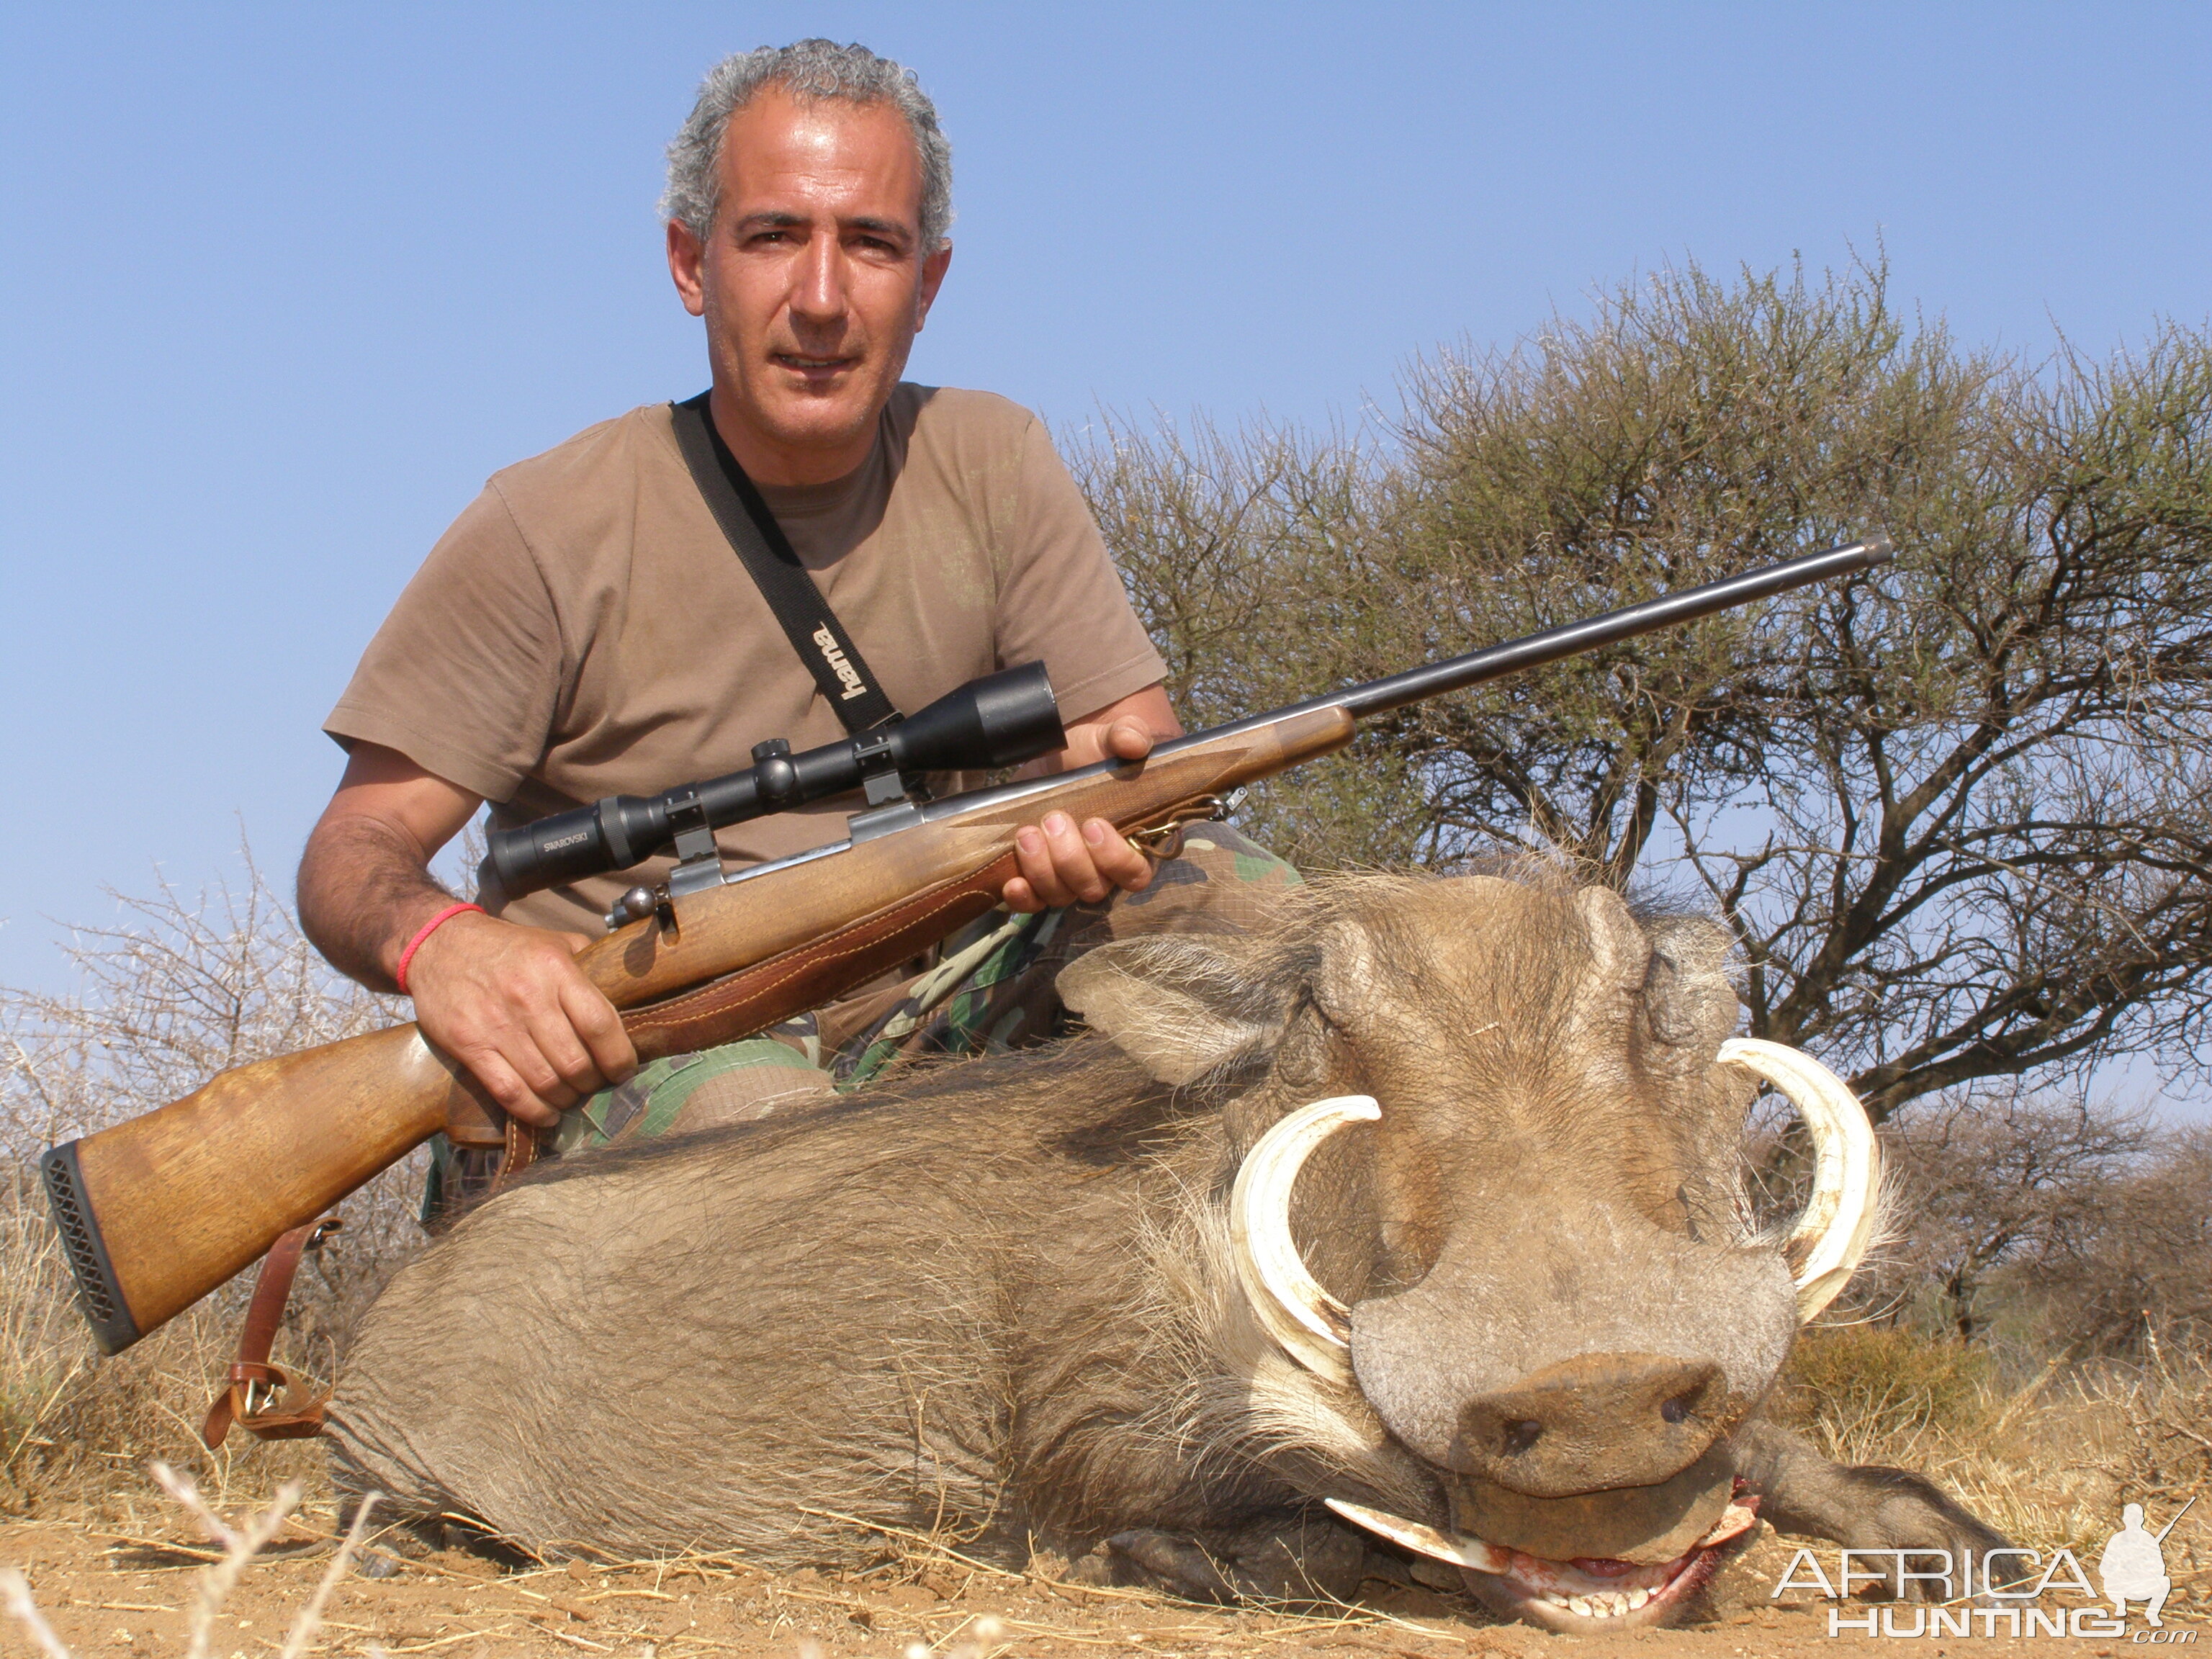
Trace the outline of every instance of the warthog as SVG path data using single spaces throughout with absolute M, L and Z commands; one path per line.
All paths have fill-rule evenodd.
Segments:
M 1376 1563 L 1370 1536 L 1454 1564 L 1494 1611 L 1577 1632 L 1668 1620 L 1765 1518 L 1856 1547 L 1989 1548 L 2003 1542 L 1916 1475 L 1833 1465 L 1756 1416 L 1806 1316 L 1847 1279 L 1870 1231 L 1875 1143 L 1849 1092 L 1801 1054 L 1725 1041 L 1737 1015 L 1723 930 L 1708 919 L 1638 917 L 1609 890 L 1489 876 L 1328 884 L 1263 934 L 1155 937 L 1103 945 L 1062 973 L 1061 991 L 1093 1030 L 1058 1048 L 926 1070 L 845 1103 L 567 1162 L 489 1201 L 395 1279 L 363 1324 L 330 1418 L 342 1486 L 391 1493 L 407 1515 L 465 1514 L 543 1554 L 741 1548 L 765 1565 L 836 1565 L 881 1553 L 881 1529 L 953 1526 L 981 1548 L 1054 1547 L 1085 1571 L 1211 1596 L 1346 1595 Z M 1761 1070 L 1796 1097 L 1820 1152 L 1814 1200 L 1787 1235 L 1747 1233 L 1740 1139 Z

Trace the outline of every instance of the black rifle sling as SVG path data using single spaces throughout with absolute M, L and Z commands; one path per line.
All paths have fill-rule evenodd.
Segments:
M 732 550 L 752 578 L 795 650 L 849 734 L 855 735 L 899 716 L 793 548 L 768 506 L 714 428 L 708 409 L 708 393 L 671 404 L 675 435 L 696 485 Z

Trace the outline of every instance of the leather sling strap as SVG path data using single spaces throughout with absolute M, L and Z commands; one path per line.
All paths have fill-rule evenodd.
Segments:
M 213 1401 L 202 1429 L 202 1440 L 211 1450 L 221 1446 L 234 1423 L 264 1440 L 310 1437 L 321 1432 L 330 1391 L 307 1397 L 305 1382 L 268 1360 L 302 1253 L 319 1248 L 342 1224 L 335 1214 L 283 1234 L 264 1259 L 225 1389 Z M 257 1402 L 264 1395 L 273 1403 L 264 1407 Z
M 789 641 L 849 734 L 855 735 L 899 717 L 760 495 L 714 426 L 706 392 L 690 399 L 671 404 L 675 435 L 692 477 L 728 543 L 754 580 Z

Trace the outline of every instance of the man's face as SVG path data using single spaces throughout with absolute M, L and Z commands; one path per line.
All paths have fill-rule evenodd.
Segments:
M 670 269 L 688 309 L 705 319 L 714 374 L 714 414 L 741 462 L 765 483 L 820 483 L 849 471 L 867 456 L 878 415 L 899 378 L 950 259 L 949 248 L 923 256 L 920 246 L 921 160 L 907 123 L 892 106 L 799 101 L 770 87 L 731 118 L 720 155 L 718 211 L 705 247 L 681 224 L 668 227 Z

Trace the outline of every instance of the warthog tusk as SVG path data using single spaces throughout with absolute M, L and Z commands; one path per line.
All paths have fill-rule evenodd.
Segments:
M 1314 1280 L 1303 1262 L 1290 1228 L 1290 1202 L 1297 1176 L 1307 1158 L 1329 1135 L 1350 1123 L 1379 1119 L 1382 1109 L 1370 1096 L 1345 1096 L 1316 1102 L 1287 1115 L 1264 1134 L 1242 1163 L 1232 1189 L 1230 1213 L 1232 1254 L 1242 1289 L 1267 1331 L 1291 1356 L 1316 1375 L 1346 1386 L 1353 1381 L 1349 1358 L 1350 1315 L 1345 1305 Z
M 1419 1554 L 1491 1574 L 1504 1575 L 1508 1570 L 1510 1552 L 1498 1550 L 1475 1537 L 1444 1532 L 1427 1525 L 1331 1498 L 1324 1499 L 1328 1506 L 1351 1522 Z
M 1738 1038 L 1722 1043 L 1717 1061 L 1741 1066 L 1772 1084 L 1796 1107 L 1813 1141 L 1817 1157 L 1811 1196 L 1784 1246 L 1794 1269 L 1801 1322 L 1813 1319 L 1844 1289 L 1868 1249 L 1875 1225 L 1881 1167 L 1880 1146 L 1863 1105 L 1840 1077 L 1802 1051 L 1771 1042 Z

